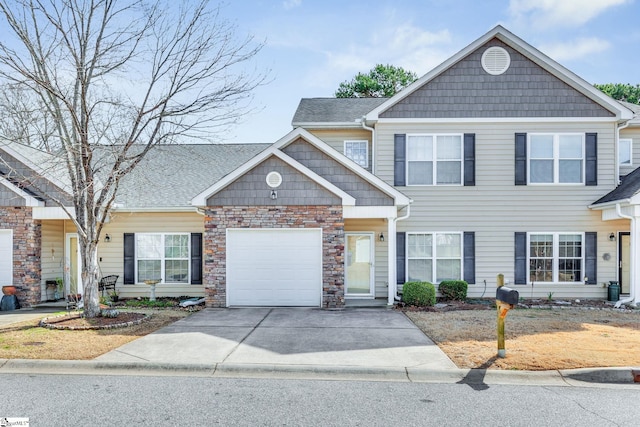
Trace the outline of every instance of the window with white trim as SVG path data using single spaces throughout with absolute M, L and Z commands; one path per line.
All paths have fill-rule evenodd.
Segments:
M 424 281 L 434 283 L 438 283 L 444 280 L 461 280 L 462 274 L 462 233 L 407 233 L 407 275 L 408 281 Z
M 415 135 L 407 135 L 407 185 L 462 185 L 463 134 L 417 134 Z
M 529 282 L 548 282 L 569 283 L 582 282 L 584 275 L 584 233 L 528 233 L 529 259 Z
M 585 140 L 584 134 L 564 133 L 555 134 L 549 133 L 528 134 L 529 183 L 536 184 L 577 184 L 584 183 Z
M 136 233 L 136 272 L 137 282 L 141 283 L 147 280 L 155 280 L 160 279 L 165 283 L 189 283 L 190 245 L 190 234 L 186 233 L 165 234 L 163 233 Z
M 632 166 L 632 139 L 619 139 L 619 166 Z
M 358 164 L 364 168 L 368 167 L 368 140 L 348 140 L 344 142 L 344 155 Z

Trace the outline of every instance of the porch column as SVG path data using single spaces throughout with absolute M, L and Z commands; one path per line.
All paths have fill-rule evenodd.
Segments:
M 638 263 L 640 252 L 640 231 L 638 225 L 640 218 L 634 214 L 634 217 L 631 222 L 630 262 L 630 296 L 632 299 L 631 304 L 636 307 L 640 301 L 640 269 Z
M 395 218 L 387 218 L 388 229 L 387 231 L 388 239 L 387 237 L 388 247 L 388 305 L 393 305 L 395 301 L 397 282 L 396 278 L 397 274 L 396 270 L 396 223 Z

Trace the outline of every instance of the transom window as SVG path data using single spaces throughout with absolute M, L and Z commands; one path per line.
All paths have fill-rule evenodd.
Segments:
M 407 185 L 462 185 L 462 163 L 463 153 L 462 134 L 422 134 L 418 135 L 407 135 Z
M 582 282 L 584 276 L 583 271 L 584 265 L 583 234 L 579 233 L 529 233 L 529 282 Z
M 146 280 L 155 280 L 160 279 L 166 283 L 188 283 L 189 279 L 189 264 L 190 234 L 136 233 L 136 252 L 137 282 L 143 282 Z
M 368 140 L 353 140 L 351 141 L 344 141 L 344 152 L 345 156 L 352 160 L 362 167 L 367 168 L 368 166 Z
M 624 166 L 628 166 L 632 165 L 632 139 L 619 139 L 619 165 Z
M 543 184 L 584 183 L 584 134 L 548 134 L 529 134 L 529 182 Z
M 425 281 L 437 284 L 443 280 L 460 280 L 462 275 L 462 233 L 407 233 L 407 275 L 408 281 Z

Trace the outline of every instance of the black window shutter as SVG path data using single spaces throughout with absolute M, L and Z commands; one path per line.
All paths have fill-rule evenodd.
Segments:
M 526 241 L 527 241 L 525 232 L 515 232 L 515 251 L 514 282 L 516 284 L 527 284 L 527 246 Z
M 463 280 L 470 284 L 476 284 L 475 275 L 475 232 L 463 232 L 463 240 L 464 248 L 463 246 L 464 256 L 464 275 Z
M 585 148 L 585 185 L 590 186 L 597 186 L 597 133 L 586 133 Z
M 475 186 L 475 134 L 464 134 L 464 186 Z
M 191 278 L 190 283 L 193 285 L 200 285 L 203 283 L 202 272 L 202 233 L 191 233 Z
M 396 232 L 396 262 L 397 284 L 404 284 L 406 280 L 405 268 L 405 264 L 406 238 L 406 232 Z
M 394 186 L 406 186 L 406 134 L 394 134 Z
M 587 278 L 587 284 L 597 284 L 597 232 L 585 232 L 585 275 Z M 578 279 L 582 281 L 582 278 Z
M 515 133 L 515 185 L 527 185 L 527 133 Z
M 124 275 L 123 282 L 125 284 L 135 284 L 135 233 L 124 233 L 124 260 L 123 271 Z

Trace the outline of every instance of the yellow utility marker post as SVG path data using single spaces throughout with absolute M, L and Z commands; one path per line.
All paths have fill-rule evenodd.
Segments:
M 502 358 L 506 357 L 504 332 L 505 334 L 505 319 L 509 310 L 514 308 L 517 304 L 519 299 L 519 295 L 518 291 L 508 288 L 504 286 L 504 274 L 498 274 L 497 279 L 496 304 L 497 308 L 497 329 L 498 351 L 498 357 Z

